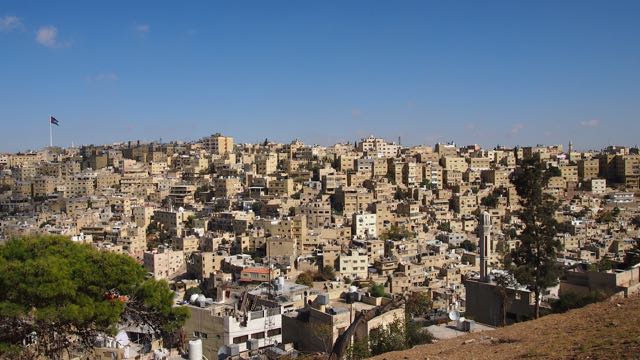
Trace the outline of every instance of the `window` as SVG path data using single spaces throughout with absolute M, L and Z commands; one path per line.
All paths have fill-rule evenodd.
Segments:
M 197 338 L 206 339 L 208 338 L 206 337 L 208 337 L 206 333 L 201 332 L 197 331 L 194 331 L 194 335 L 193 336 Z
M 251 339 L 261 339 L 265 337 L 265 336 L 264 332 L 256 332 L 258 333 L 251 334 Z
M 278 329 L 274 329 L 270 330 L 267 331 L 267 336 L 270 337 L 274 336 L 279 335 L 281 334 L 281 330 L 279 327 Z
M 246 342 L 248 339 L 248 335 L 246 335 L 242 336 L 233 338 L 233 342 L 234 344 L 238 344 Z

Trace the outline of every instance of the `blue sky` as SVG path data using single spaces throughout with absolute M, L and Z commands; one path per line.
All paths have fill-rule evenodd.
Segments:
M 477 143 L 491 147 L 497 144 L 575 143 L 579 149 L 599 148 L 608 144 L 637 145 L 640 126 L 640 1 L 336 1 L 104 1 L 27 1 L 3 0 L 0 4 L 0 151 L 16 151 L 48 145 L 48 116 L 53 113 L 62 125 L 54 130 L 56 145 L 97 144 L 128 140 L 192 140 L 218 131 L 231 135 L 241 142 L 254 142 L 267 138 L 284 142 L 297 138 L 309 143 L 330 144 L 339 141 L 352 141 L 372 133 L 395 141 L 401 135 L 404 145 L 453 140 L 460 144 Z

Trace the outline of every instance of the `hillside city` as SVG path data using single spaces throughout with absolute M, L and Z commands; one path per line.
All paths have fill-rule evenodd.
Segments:
M 131 142 L 63 148 L 53 146 L 37 151 L 0 154 L 0 244 L 16 237 L 60 235 L 103 252 L 122 254 L 134 259 L 150 278 L 166 281 L 174 293 L 173 306 L 188 309 L 190 314 L 178 332 L 180 339 L 172 347 L 142 325 L 121 322 L 116 332 L 95 338 L 90 359 L 136 359 L 303 358 L 307 356 L 357 359 L 481 331 L 486 331 L 613 297 L 625 298 L 639 292 L 640 184 L 640 152 L 637 147 L 609 146 L 600 151 L 576 151 L 571 143 L 564 145 L 483 148 L 478 145 L 458 146 L 454 142 L 409 146 L 372 136 L 353 142 L 324 146 L 293 142 L 237 143 L 232 136 L 217 133 L 192 142 Z M 533 163 L 540 164 L 546 175 L 541 194 L 527 194 L 553 200 L 549 221 L 556 223 L 550 237 L 558 250 L 548 250 L 558 274 L 536 289 L 515 270 L 527 264 L 514 257 L 527 235 L 526 206 L 516 180 Z M 387 341 L 400 333 L 405 337 L 400 341 Z

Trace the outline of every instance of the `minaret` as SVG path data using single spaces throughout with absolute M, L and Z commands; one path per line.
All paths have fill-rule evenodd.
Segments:
M 480 253 L 480 280 L 487 282 L 489 281 L 488 272 L 488 262 L 491 255 L 491 218 L 490 214 L 485 210 L 481 215 L 479 247 Z
M 571 158 L 573 150 L 573 145 L 572 141 L 569 142 L 568 153 L 568 159 L 571 160 Z

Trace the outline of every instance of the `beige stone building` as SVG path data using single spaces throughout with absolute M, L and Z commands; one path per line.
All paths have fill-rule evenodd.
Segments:
M 616 175 L 617 181 L 623 184 L 627 187 L 632 189 L 636 189 L 640 188 L 640 155 L 619 155 L 615 157 L 615 163 Z
M 202 140 L 203 147 L 212 154 L 221 155 L 228 153 L 233 152 L 234 144 L 234 139 L 231 137 L 224 136 L 218 133 L 206 138 Z
M 144 253 L 144 268 L 157 280 L 170 278 L 171 276 L 175 275 L 185 267 L 185 254 L 181 251 L 175 251 L 163 248 L 160 248 L 156 251 Z
M 256 173 L 263 175 L 271 175 L 277 171 L 278 163 L 278 158 L 277 154 L 273 153 L 267 153 L 261 154 L 256 155 L 255 159 Z
M 578 167 L 578 176 L 581 181 L 588 181 L 598 177 L 600 172 L 599 165 L 599 159 L 582 159 L 584 160 L 579 160 L 577 165 Z
M 340 274 L 342 276 L 348 277 L 352 279 L 366 279 L 368 274 L 368 265 L 369 261 L 367 255 L 361 255 L 353 251 L 351 255 L 341 254 L 338 260 L 338 268 L 337 270 Z
M 445 171 L 453 171 L 464 172 L 468 169 L 468 165 L 464 157 L 446 156 L 442 158 L 442 165 Z
M 212 252 L 193 252 L 190 256 L 187 262 L 187 271 L 190 276 L 202 281 L 206 280 L 222 269 L 222 263 L 225 256 Z

